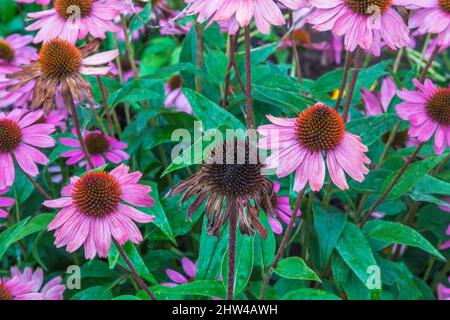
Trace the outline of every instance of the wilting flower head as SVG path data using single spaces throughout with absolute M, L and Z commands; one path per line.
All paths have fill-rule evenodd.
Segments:
M 411 121 L 411 126 L 408 133 L 412 137 L 417 137 L 420 142 L 428 141 L 435 133 L 434 147 L 436 154 L 440 155 L 444 152 L 446 145 L 450 145 L 450 88 L 439 88 L 434 85 L 432 81 L 427 79 L 423 85 L 415 78 L 413 82 L 418 90 L 414 91 L 410 91 L 406 89 L 398 92 L 398 96 L 405 101 L 396 106 L 396 110 L 400 118 Z
M 190 6 L 187 12 L 189 14 L 198 14 L 198 21 L 202 23 L 208 20 L 212 21 L 228 21 L 229 24 L 237 26 L 245 27 L 249 25 L 254 17 L 255 23 L 259 31 L 264 34 L 269 34 L 271 25 L 285 25 L 285 20 L 281 11 L 282 5 L 293 10 L 308 6 L 307 1 L 303 0 L 185 0 Z M 238 28 L 232 28 L 231 32 L 236 32 Z
M 316 9 L 307 17 L 307 22 L 313 24 L 315 29 L 319 31 L 333 30 L 334 33 L 340 36 L 345 36 L 345 49 L 352 52 L 359 46 L 377 56 L 381 54 L 381 38 L 391 49 L 395 50 L 407 46 L 409 41 L 409 30 L 402 18 L 394 9 L 394 5 L 404 5 L 412 0 L 332 0 L 328 1 L 318 0 L 310 0 L 311 5 Z
M 420 0 L 418 1 L 412 1 L 408 8 L 418 10 L 413 10 L 409 21 L 409 27 L 414 29 L 417 28 L 418 32 L 422 34 L 429 33 L 437 33 L 437 43 L 442 46 L 448 46 L 450 42 L 450 2 L 447 0 Z
M 0 218 L 7 218 L 9 215 L 9 213 L 3 209 L 2 208 L 10 207 L 11 206 L 15 203 L 15 199 L 7 197 L 0 197 Z M 0 196 L 4 194 L 9 190 L 5 189 L 4 190 L 0 190 Z
M 166 83 L 165 88 L 166 99 L 165 100 L 165 107 L 175 107 L 176 110 L 180 112 L 184 112 L 192 115 L 192 108 L 189 102 L 185 96 L 182 91 L 182 79 L 178 76 L 174 76 Z
M 65 246 L 67 251 L 71 253 L 84 244 L 85 257 L 92 260 L 97 253 L 101 257 L 106 257 L 109 251 L 112 237 L 122 244 L 128 241 L 138 243 L 143 240 L 140 232 L 134 222 L 147 223 L 153 221 L 154 217 L 137 210 L 124 202 L 128 203 L 134 206 L 147 207 L 154 205 L 154 200 L 149 194 L 151 187 L 137 183 L 143 174 L 139 172 L 129 173 L 129 167 L 121 165 L 110 172 L 90 172 L 80 177 L 71 178 L 70 184 L 62 189 L 62 198 L 45 201 L 44 205 L 51 208 L 62 208 L 48 227 L 49 231 L 55 230 L 55 244 L 58 248 Z
M 120 29 L 114 22 L 114 18 L 120 15 L 121 11 L 125 8 L 124 4 L 118 0 L 110 0 L 106 1 L 100 0 L 54 0 L 54 8 L 32 13 L 27 16 L 29 20 L 37 20 L 33 23 L 24 29 L 28 31 L 34 31 L 39 30 L 34 39 L 35 43 L 44 42 L 56 38 L 64 39 L 74 44 L 78 39 L 84 39 L 89 34 L 93 37 L 102 39 L 106 38 L 105 32 L 116 32 Z
M 121 142 L 114 138 L 106 135 L 97 130 L 91 132 L 86 130 L 84 134 L 84 141 L 89 153 L 91 159 L 95 168 L 103 166 L 106 163 L 105 158 L 116 165 L 129 158 L 130 156 L 122 150 L 128 147 L 127 143 Z M 84 161 L 85 157 L 79 141 L 77 139 L 67 138 L 60 138 L 60 142 L 65 145 L 76 148 L 76 149 L 65 152 L 60 155 L 64 158 L 69 158 L 67 162 L 68 165 L 72 165 L 76 163 L 80 163 L 80 165 L 86 165 L 88 170 L 92 169 L 86 161 Z M 76 134 L 73 129 L 73 134 L 76 135 Z
M 254 234 L 255 229 L 264 239 L 267 235 L 267 231 L 258 218 L 260 207 L 271 208 L 270 197 L 273 189 L 273 184 L 267 178 L 262 175 L 261 171 L 264 166 L 260 161 L 257 150 L 251 143 L 236 139 L 230 139 L 214 146 L 200 171 L 188 179 L 180 183 L 170 191 L 169 196 L 173 196 L 182 193 L 181 204 L 197 195 L 197 199 L 188 207 L 188 219 L 196 212 L 202 204 L 206 203 L 205 213 L 208 220 L 208 232 L 219 237 L 221 227 L 225 224 L 232 210 L 237 213 L 238 221 L 241 232 L 245 234 Z
M 289 224 L 292 215 L 292 211 L 290 207 L 289 198 L 288 196 L 281 196 L 277 194 L 280 190 L 280 183 L 276 181 L 273 182 L 274 187 L 273 192 L 270 198 L 273 211 L 276 216 L 269 215 L 268 219 L 272 230 L 276 234 L 282 234 L 283 230 L 283 226 L 278 219 L 279 218 L 287 224 Z M 298 217 L 302 214 L 299 209 L 296 216 Z
M 45 155 L 34 147 L 47 148 L 55 146 L 55 140 L 49 135 L 55 131 L 55 127 L 50 124 L 46 124 L 36 123 L 43 115 L 42 111 L 30 112 L 25 112 L 19 109 L 16 109 L 6 114 L 0 111 L 0 191 L 14 184 L 15 174 L 13 159 L 16 160 L 21 169 L 28 174 L 32 176 L 36 176 L 40 173 L 36 164 L 46 165 L 49 161 Z
M 39 58 L 37 61 L 27 65 L 22 70 L 7 76 L 10 78 L 18 80 L 18 84 L 14 85 L 10 90 L 14 90 L 26 85 L 32 81 L 37 81 L 33 90 L 33 95 L 31 107 L 35 108 L 43 106 L 46 114 L 48 114 L 54 102 L 57 91 L 60 91 L 64 99 L 73 99 L 78 102 L 88 100 L 92 100 L 91 86 L 81 75 L 94 75 L 98 76 L 108 74 L 110 67 L 99 67 L 117 58 L 118 50 L 108 51 L 89 56 L 93 52 L 98 49 L 100 43 L 100 39 L 95 39 L 80 49 L 65 40 L 59 39 L 52 39 L 44 44 L 39 53 Z
M 363 154 L 369 149 L 361 143 L 361 138 L 345 130 L 345 125 L 340 115 L 332 108 L 321 103 L 317 104 L 303 111 L 297 118 L 289 119 L 266 116 L 273 124 L 260 126 L 257 131 L 264 136 L 259 142 L 259 147 L 272 150 L 272 154 L 265 160 L 269 168 L 276 168 L 277 177 L 284 177 L 295 171 L 294 191 L 300 191 L 309 183 L 312 191 L 318 191 L 322 188 L 325 177 L 325 168 L 324 155 L 331 179 L 335 185 L 341 189 L 348 189 L 345 172 L 358 182 L 362 182 L 368 171 L 365 165 L 369 164 L 370 160 Z
M 38 268 L 33 272 L 32 268 L 26 267 L 22 273 L 16 266 L 11 269 L 11 276 L 20 280 L 23 284 L 33 283 L 32 292 L 42 295 L 42 300 L 63 300 L 63 294 L 65 290 L 65 285 L 62 284 L 62 278 L 59 276 L 54 278 L 47 283 L 43 287 L 44 275 L 42 268 Z
M 161 283 L 162 286 L 172 287 L 176 286 L 180 284 L 184 284 L 194 280 L 196 273 L 196 268 L 197 270 L 196 264 L 187 257 L 183 257 L 181 260 L 181 264 L 185 275 L 175 270 L 168 268 L 165 271 L 166 275 L 169 277 L 172 282 Z

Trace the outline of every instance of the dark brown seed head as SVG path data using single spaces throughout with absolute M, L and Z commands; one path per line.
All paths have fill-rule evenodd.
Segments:
M 382 14 L 386 12 L 390 8 L 392 4 L 392 0 L 346 0 L 346 3 L 349 8 L 356 13 L 366 16 L 372 16 L 375 14 Z
M 439 0 L 439 3 L 442 9 L 448 13 L 450 13 L 450 0 Z
M 3 284 L 0 283 L 0 301 L 9 300 L 13 300 L 14 297 L 13 296 L 9 289 Z
M 77 47 L 65 40 L 59 39 L 52 39 L 43 45 L 39 53 L 40 57 L 39 62 L 42 72 L 45 76 L 55 80 L 63 79 L 78 72 L 82 64 L 82 55 L 80 51 Z
M 343 139 L 345 131 L 345 125 L 340 115 L 332 108 L 321 104 L 318 104 L 307 109 L 301 113 L 297 119 L 297 137 L 300 143 L 312 151 L 326 151 L 334 149 Z
M 93 3 L 93 0 L 55 0 L 54 7 L 58 15 L 67 20 L 71 18 L 74 19 L 88 16 L 91 12 Z
M 5 60 L 9 62 L 11 62 L 14 60 L 15 56 L 15 52 L 14 50 L 8 42 L 2 39 L 0 39 L 0 60 Z
M 0 122 L 0 152 L 4 153 L 5 152 L 11 152 L 18 146 L 22 139 L 22 133 L 21 129 L 17 123 L 9 119 L 2 119 Z
M 442 89 L 438 89 L 431 99 L 428 101 L 427 105 L 426 110 L 428 114 L 434 121 L 438 123 L 446 126 L 450 125 L 450 88 L 444 88 Z
M 88 216 L 95 217 L 102 217 L 107 215 L 116 210 L 117 206 L 120 201 L 121 190 L 120 185 L 116 178 L 107 172 L 91 172 L 81 177 L 75 184 L 72 191 L 73 191 L 72 197 L 75 204 L 80 211 L 82 213 Z
M 261 170 L 263 166 L 259 159 L 256 148 L 251 146 L 248 142 L 241 141 L 236 139 L 230 139 L 219 145 L 214 148 L 202 169 L 206 174 L 212 192 L 231 197 L 251 196 L 258 193 L 262 182 L 265 178 L 261 175 Z
M 109 142 L 106 136 L 101 133 L 97 133 L 95 132 L 88 134 L 85 138 L 85 143 L 87 148 L 89 152 L 89 154 L 94 155 L 102 154 L 109 150 L 109 146 L 110 146 Z

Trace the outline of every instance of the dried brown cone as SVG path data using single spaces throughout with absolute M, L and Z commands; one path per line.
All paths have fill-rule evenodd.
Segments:
M 270 199 L 273 192 L 273 183 L 262 175 L 261 171 L 264 166 L 260 161 L 256 147 L 247 142 L 236 139 L 230 139 L 215 146 L 211 151 L 200 171 L 188 179 L 180 183 L 169 192 L 168 197 L 183 194 L 181 204 L 196 196 L 196 198 L 188 208 L 188 219 L 206 202 L 205 211 L 208 221 L 208 233 L 220 237 L 220 230 L 227 220 L 232 210 L 237 210 L 238 222 L 241 233 L 251 235 L 256 231 L 262 238 L 267 238 L 267 230 L 260 221 L 259 217 L 260 209 L 264 208 L 272 214 L 272 207 Z
M 8 78 L 17 80 L 7 90 L 12 91 L 27 84 L 32 81 L 35 81 L 32 99 L 30 107 L 34 109 L 42 107 L 47 115 L 51 110 L 54 104 L 57 91 L 58 89 L 64 97 L 71 97 L 76 101 L 80 102 L 88 100 L 92 102 L 92 91 L 89 82 L 85 80 L 79 71 L 82 65 L 82 60 L 100 47 L 101 39 L 95 39 L 88 43 L 84 47 L 79 48 L 62 39 L 52 39 L 43 45 L 39 53 L 39 59 L 25 66 L 18 72 L 7 75 Z

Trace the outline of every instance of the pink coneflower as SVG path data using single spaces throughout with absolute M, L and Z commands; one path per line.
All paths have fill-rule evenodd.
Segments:
M 165 100 L 165 107 L 175 107 L 176 110 L 180 112 L 184 112 L 192 115 L 192 108 L 189 102 L 185 96 L 182 91 L 182 79 L 178 76 L 174 76 L 166 83 L 165 88 L 166 99 Z
M 62 132 L 65 132 L 67 128 L 66 121 L 68 114 L 66 110 L 61 108 L 57 109 L 55 109 L 51 111 L 48 115 L 44 115 L 42 119 L 40 120 L 44 123 L 46 123 L 54 125 L 56 127 L 54 128 L 59 127 Z
M 26 267 L 22 273 L 16 266 L 11 269 L 11 276 L 18 279 L 25 284 L 32 283 L 33 285 L 32 290 L 34 293 L 38 293 L 42 294 L 42 300 L 63 300 L 63 294 L 65 290 L 65 285 L 62 284 L 62 278 L 59 276 L 54 278 L 44 285 L 43 284 L 44 278 L 44 274 L 42 268 L 38 268 L 33 272 L 32 268 Z
M 348 189 L 345 172 L 358 182 L 363 182 L 365 174 L 369 172 L 365 165 L 369 164 L 370 160 L 363 154 L 369 149 L 361 143 L 361 138 L 345 130 L 345 125 L 340 115 L 332 108 L 320 103 L 305 110 L 296 118 L 290 119 L 266 116 L 273 124 L 260 126 L 257 131 L 264 136 L 259 143 L 259 147 L 272 150 L 272 154 L 265 160 L 269 168 L 276 168 L 277 177 L 285 177 L 296 170 L 293 191 L 301 191 L 308 183 L 313 191 L 318 191 L 322 188 L 325 177 L 325 168 L 324 155 L 326 158 L 326 162 L 331 179 L 335 185 L 341 189 Z
M 275 181 L 273 182 L 274 188 L 273 193 L 271 199 L 273 210 L 276 216 L 268 215 L 268 219 L 272 230 L 275 234 L 282 234 L 283 230 L 283 227 L 281 223 L 278 219 L 279 218 L 287 224 L 289 224 L 292 215 L 292 211 L 290 207 L 289 198 L 288 196 L 279 196 L 278 193 L 281 187 L 279 182 Z M 299 209 L 297 212 L 297 217 L 301 216 L 302 212 Z
M 78 39 L 84 39 L 89 33 L 93 37 L 102 39 L 106 38 L 105 32 L 117 32 L 120 28 L 114 23 L 114 19 L 118 16 L 125 7 L 121 1 L 115 0 L 101 1 L 103 0 L 54 0 L 54 8 L 28 14 L 27 18 L 36 21 L 24 29 L 28 31 L 34 31 L 39 30 L 34 39 L 34 43 L 44 42 L 56 38 L 64 39 L 74 44 Z
M 381 38 L 391 49 L 395 50 L 407 46 L 409 42 L 409 30 L 402 18 L 394 9 L 394 5 L 404 5 L 412 0 L 332 0 L 328 1 L 318 0 L 310 0 L 311 5 L 316 8 L 307 18 L 308 23 L 313 24 L 315 29 L 319 31 L 333 30 L 334 33 L 340 36 L 345 36 L 344 44 L 346 50 L 352 52 L 359 46 L 363 49 L 369 51 L 376 56 L 379 56 L 381 52 Z
M 6 189 L 14 183 L 15 176 L 15 172 L 13 159 L 16 160 L 21 169 L 28 174 L 32 176 L 36 176 L 40 173 L 36 164 L 46 165 L 49 161 L 45 155 L 34 147 L 45 148 L 53 147 L 56 141 L 49 135 L 55 131 L 55 127 L 50 124 L 35 124 L 43 115 L 43 111 L 39 111 L 24 113 L 21 109 L 16 109 L 7 114 L 0 112 L 0 190 Z
M 411 121 L 411 126 L 409 130 L 409 135 L 416 138 L 421 142 L 428 141 L 435 133 L 434 147 L 436 154 L 440 155 L 445 151 L 446 145 L 450 145 L 450 88 L 439 88 L 434 85 L 432 81 L 427 79 L 423 85 L 416 78 L 413 81 L 418 90 L 416 91 L 411 91 L 404 89 L 397 94 L 405 102 L 398 104 L 395 108 L 400 118 Z
M 128 241 L 139 244 L 143 239 L 141 233 L 133 221 L 147 223 L 153 221 L 154 217 L 137 210 L 124 202 L 141 207 L 149 207 L 154 205 L 154 200 L 149 194 L 151 187 L 137 183 L 143 174 L 139 172 L 129 173 L 129 166 L 121 165 L 110 172 L 90 172 L 81 177 L 75 177 L 71 178 L 70 184 L 62 189 L 62 198 L 45 201 L 44 205 L 51 208 L 61 208 L 61 210 L 53 221 L 48 226 L 49 231 L 55 230 L 55 245 L 59 248 L 65 246 L 67 251 L 71 253 L 75 251 L 84 244 L 85 257 L 92 260 L 97 254 L 101 257 L 107 257 L 110 247 L 112 237 L 122 244 Z
M 303 0 L 185 0 L 190 6 L 186 14 L 198 14 L 198 21 L 202 23 L 208 20 L 211 22 L 216 21 L 228 21 L 229 24 L 244 27 L 248 26 L 254 17 L 256 26 L 261 33 L 266 34 L 270 34 L 270 25 L 285 25 L 285 20 L 281 11 L 283 5 L 290 9 L 295 10 L 308 6 L 307 1 Z M 234 30 L 237 28 L 230 28 Z
M 6 210 L 2 209 L 3 208 L 9 207 L 15 204 L 15 199 L 7 197 L 0 197 L 0 218 L 6 218 L 10 215 L 9 214 Z M 0 196 L 5 194 L 8 190 L 6 189 L 2 190 L 0 190 Z
M 0 38 L 0 74 L 5 74 L 14 72 L 18 70 L 18 66 L 24 65 L 29 63 L 37 58 L 37 51 L 38 50 L 28 45 L 32 42 L 33 38 L 32 36 L 23 36 L 19 34 L 13 34 L 4 38 Z
M 106 135 L 97 130 L 91 132 L 86 130 L 84 136 L 84 141 L 90 155 L 92 161 L 95 167 L 101 167 L 106 163 L 105 158 L 109 161 L 115 164 L 119 164 L 123 161 L 128 159 L 129 155 L 123 151 L 129 146 L 125 143 L 121 142 L 114 138 Z M 67 165 L 72 165 L 79 162 L 81 166 L 87 165 L 86 166 L 88 170 L 92 169 L 86 161 L 84 161 L 85 157 L 79 141 L 71 138 L 60 138 L 60 142 L 65 145 L 76 148 L 75 150 L 68 151 L 61 154 L 61 157 L 68 158 Z M 73 130 L 72 134 L 76 135 L 75 131 Z
M 441 283 L 440 282 L 437 286 L 437 295 L 439 300 L 450 300 L 450 288 Z M 450 284 L 450 278 L 449 276 L 448 281 Z
M 414 29 L 417 28 L 418 32 L 422 34 L 429 33 L 437 33 L 438 35 L 436 39 L 438 44 L 442 46 L 448 46 L 450 42 L 450 2 L 447 0 L 423 0 L 419 1 L 411 1 L 411 5 L 407 8 L 414 9 L 409 20 L 409 26 Z
M 46 114 L 48 114 L 54 104 L 55 97 L 59 91 L 66 99 L 72 99 L 78 102 L 82 102 L 86 100 L 92 101 L 91 85 L 81 75 L 99 76 L 108 74 L 110 67 L 100 66 L 106 64 L 115 59 L 118 54 L 117 50 L 108 51 L 92 55 L 89 55 L 97 50 L 101 42 L 98 38 L 90 42 L 85 46 L 80 49 L 65 40 L 59 39 L 52 39 L 44 44 L 40 51 L 38 60 L 23 67 L 23 69 L 15 73 L 8 75 L 8 78 L 17 79 L 18 83 L 11 88 L 12 91 L 27 85 L 34 80 L 36 83 L 33 90 L 33 98 L 31 104 L 31 108 L 37 108 L 43 106 Z
M 21 281 L 18 277 L 14 277 L 11 279 L 5 277 L 0 279 L 0 301 L 3 300 L 43 300 L 43 294 L 39 293 L 33 291 L 34 286 L 34 282 L 25 282 Z
M 361 90 L 362 96 L 363 101 L 365 105 L 365 113 L 369 116 L 373 116 L 382 114 L 386 112 L 392 100 L 396 94 L 397 90 L 397 86 L 394 81 L 391 77 L 387 77 L 382 80 L 381 88 L 381 92 L 373 92 L 368 89 L 364 88 Z
M 181 273 L 175 270 L 168 268 L 165 271 L 166 275 L 169 277 L 172 282 L 161 283 L 162 286 L 172 287 L 190 282 L 194 280 L 196 273 L 196 264 L 187 257 L 183 257 L 181 260 L 182 267 L 185 274 L 181 274 Z
M 0 74 L 0 108 L 4 108 L 10 106 L 21 108 L 27 108 L 32 98 L 32 91 L 35 85 L 34 81 L 31 82 L 24 86 L 11 91 L 7 89 L 16 83 L 18 83 L 13 80 L 5 78 L 7 76 Z

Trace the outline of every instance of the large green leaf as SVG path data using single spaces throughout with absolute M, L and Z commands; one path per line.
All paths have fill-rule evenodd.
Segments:
M 260 215 L 260 219 L 262 223 L 266 228 L 268 232 L 266 239 L 262 239 L 260 235 L 258 234 L 255 235 L 254 247 L 255 259 L 255 265 L 265 266 L 269 266 L 272 262 L 275 255 L 276 247 L 276 243 L 275 236 L 271 228 L 267 218 L 266 214 L 262 213 Z
M 424 160 L 418 161 L 409 166 L 398 182 L 395 184 L 394 188 L 390 191 L 385 200 L 391 200 L 399 198 L 415 186 L 417 182 L 422 178 L 434 167 L 447 155 L 445 154 L 437 158 L 436 156 L 430 157 Z M 382 186 L 382 192 L 388 189 L 392 182 L 398 174 L 399 170 L 391 174 L 385 181 Z
M 413 229 L 405 225 L 398 223 L 387 221 L 378 220 L 368 221 L 363 230 L 368 236 L 374 239 L 384 241 L 390 243 L 396 243 L 419 248 L 431 254 L 436 256 L 442 260 L 445 260 L 441 253 L 436 249 L 419 233 Z
M 277 274 L 282 277 L 290 279 L 303 280 L 310 280 L 322 282 L 317 275 L 312 269 L 307 266 L 304 260 L 298 257 L 289 257 L 279 261 L 275 270 L 273 271 Z
M 304 289 L 300 289 L 293 291 L 291 291 L 284 295 L 281 300 L 340 300 L 340 298 L 331 293 L 322 290 L 307 288 L 302 288 Z
M 322 268 L 325 267 L 328 260 L 340 236 L 344 229 L 347 222 L 347 218 L 345 214 L 337 211 L 333 212 L 328 212 L 324 210 L 316 203 L 313 205 L 314 219 L 314 227 L 315 227 L 319 242 L 320 256 L 320 265 Z
M 337 243 L 336 248 L 339 254 L 345 262 L 353 271 L 362 282 L 366 284 L 369 277 L 368 268 L 370 267 L 377 266 L 376 262 L 371 249 L 366 239 L 358 227 L 351 223 L 347 223 L 344 230 Z
M 386 113 L 386 114 L 360 118 L 355 120 L 353 120 L 346 125 L 346 129 L 351 132 L 357 135 L 361 136 L 363 144 L 370 146 L 379 140 L 379 138 L 392 128 L 398 120 L 397 114 L 390 114 Z
M 179 285 L 174 287 L 158 286 L 152 287 L 151 290 L 156 294 L 164 294 L 187 295 L 195 295 L 212 297 L 225 298 L 225 291 L 220 281 L 214 280 L 197 280 L 192 282 L 184 284 Z

